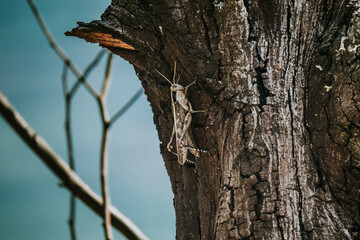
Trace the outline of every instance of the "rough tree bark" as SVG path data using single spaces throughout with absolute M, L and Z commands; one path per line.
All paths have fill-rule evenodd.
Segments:
M 161 142 L 160 147 L 172 185 L 176 215 L 176 239 L 358 239 L 360 228 L 360 70 L 359 66 L 360 40 L 360 6 L 359 1 L 251 0 L 207 1 L 189 1 L 113 0 L 98 22 L 82 23 L 67 34 L 98 43 L 132 63 L 151 104 L 158 133 Z M 206 109 L 206 114 L 194 114 L 191 128 L 197 144 L 200 148 L 209 150 L 209 154 L 201 153 L 201 157 L 195 160 L 197 165 L 196 169 L 179 166 L 175 157 L 165 149 L 171 135 L 173 122 L 171 108 L 169 84 L 156 73 L 155 68 L 170 78 L 176 60 L 181 84 L 185 85 L 197 79 L 197 84 L 190 88 L 188 96 L 195 109 Z

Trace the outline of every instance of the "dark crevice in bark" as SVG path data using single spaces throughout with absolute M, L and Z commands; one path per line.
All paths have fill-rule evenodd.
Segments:
M 257 42 L 258 41 L 258 37 L 255 32 L 254 26 L 254 22 L 253 21 L 250 17 L 252 16 L 250 7 L 249 2 L 249 0 L 243 0 L 244 4 L 245 7 L 248 14 L 247 16 L 247 20 L 249 25 L 249 31 L 248 40 L 246 41 L 250 42 L 253 41 Z
M 210 53 L 211 56 L 212 54 L 211 40 L 209 34 L 209 30 L 205 19 L 203 11 L 202 10 L 201 19 L 202 20 L 205 32 L 204 37 L 205 35 L 205 38 L 206 44 Z
M 199 214 L 197 218 L 198 226 L 198 231 L 200 239 L 202 238 L 201 225 L 201 219 Z
M 261 220 L 261 212 L 264 199 L 263 194 L 256 188 L 256 184 L 255 183 L 252 187 L 253 190 L 255 190 L 257 199 L 257 203 L 255 205 L 255 211 L 257 219 Z M 257 183 L 261 182 L 261 178 L 258 172 L 256 173 L 254 173 L 256 177 L 258 182 Z
M 234 206 L 235 208 L 234 193 L 234 189 L 231 187 L 229 187 L 228 190 L 230 190 L 230 204 L 229 206 L 230 208 L 232 214 L 235 209 Z
M 281 236 L 281 238 L 282 240 L 286 240 L 284 236 L 284 232 L 280 222 L 280 219 L 284 218 L 283 217 L 276 215 L 277 225 L 278 228 L 280 232 Z
M 259 98 L 259 102 L 260 102 L 259 106 L 260 110 L 259 114 L 263 112 L 263 106 L 266 105 L 266 98 L 274 96 L 270 93 L 269 89 L 266 88 L 264 84 L 264 75 L 267 71 L 267 67 L 268 61 L 266 58 L 268 56 L 264 56 L 265 58 L 264 60 L 258 50 L 258 43 L 256 43 L 256 48 L 255 46 L 257 60 L 259 61 L 259 66 L 255 68 L 256 74 L 256 78 L 257 88 L 260 95 Z
M 294 160 L 295 152 L 294 135 L 293 118 L 292 103 L 290 90 L 288 90 L 288 97 L 289 105 L 290 119 L 291 131 L 290 129 L 291 135 L 292 145 L 291 154 L 292 152 L 292 157 Z
M 266 64 L 265 67 L 261 68 L 259 67 L 255 69 L 255 70 L 257 74 L 256 76 L 257 84 L 258 91 L 260 95 L 259 97 L 260 103 L 259 105 L 260 111 L 261 114 L 263 111 L 263 106 L 266 105 L 266 98 L 270 96 L 271 96 L 270 92 L 265 86 L 263 80 L 264 80 L 262 76 L 263 73 L 266 73 Z

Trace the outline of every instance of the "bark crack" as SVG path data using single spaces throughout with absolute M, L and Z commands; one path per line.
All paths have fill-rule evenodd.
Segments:
M 205 38 L 206 44 L 210 53 L 210 55 L 212 55 L 211 40 L 209 35 L 209 31 L 204 15 L 203 11 L 202 10 L 201 19 L 202 20 L 205 32 L 204 36 Z
M 259 99 L 260 105 L 259 103 L 260 112 L 258 113 L 262 113 L 264 110 L 263 111 L 263 106 L 266 105 L 266 99 L 271 96 L 270 91 L 266 88 L 264 84 L 264 80 L 262 76 L 262 74 L 267 72 L 266 69 L 266 61 L 264 67 L 261 67 L 255 68 L 256 74 L 257 72 L 256 78 L 257 82 L 257 86 L 259 94 L 260 94 Z
M 256 188 L 256 184 L 253 185 L 253 190 L 255 190 L 257 199 L 258 199 L 256 204 L 255 205 L 255 211 L 257 219 L 261 219 L 262 206 L 263 204 L 264 198 L 261 192 Z M 257 183 L 261 182 L 261 178 L 258 172 L 257 172 L 253 174 L 255 175 L 258 182 Z
M 295 152 L 294 135 L 293 116 L 292 103 L 290 90 L 288 90 L 288 97 L 290 114 L 290 118 L 291 126 L 290 124 L 291 129 L 292 147 L 292 158 L 294 162 L 295 170 L 296 182 L 298 190 L 299 196 L 299 202 L 298 211 L 299 219 L 300 233 L 303 239 L 306 239 L 305 233 L 306 233 L 303 221 L 302 214 L 303 204 L 302 202 L 303 196 L 300 183 L 299 174 L 299 166 L 298 160 L 295 159 Z
M 287 25 L 286 29 L 287 35 L 287 59 L 285 65 L 286 63 L 283 79 L 287 79 L 286 78 L 285 76 L 288 69 L 288 66 L 291 61 L 290 60 L 291 53 L 290 48 L 291 47 L 292 35 L 290 29 L 291 31 L 291 8 L 289 3 L 287 6 Z M 293 86 L 295 89 L 294 80 L 293 82 Z M 295 76 L 295 73 L 294 74 Z
M 279 230 L 281 235 L 281 239 L 284 240 L 285 240 L 283 228 L 280 222 L 281 221 L 279 220 L 284 218 L 278 215 L 276 215 L 276 219 Z
M 247 14 L 247 20 L 249 27 L 248 40 L 247 40 L 248 42 L 255 41 L 257 42 L 258 40 L 258 36 L 256 36 L 255 31 L 254 24 L 251 20 L 250 15 L 251 17 L 250 11 L 250 7 L 249 0 L 243 0 L 244 6 L 246 10 Z
M 290 112 L 290 124 L 291 130 L 290 128 L 292 143 L 292 147 L 291 149 L 292 157 L 294 160 L 295 152 L 294 135 L 293 117 L 292 104 L 292 103 L 290 89 L 288 91 L 289 110 Z

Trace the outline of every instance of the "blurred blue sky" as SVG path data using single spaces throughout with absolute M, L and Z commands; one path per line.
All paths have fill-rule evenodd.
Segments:
M 66 146 L 64 128 L 64 103 L 61 84 L 62 62 L 49 46 L 29 8 L 27 1 L 0 0 L 0 89 L 37 132 L 46 139 L 51 146 L 62 158 L 66 160 Z M 129 111 L 113 125 L 110 134 L 109 159 L 110 191 L 113 205 L 126 215 L 152 239 L 175 239 L 175 221 L 170 184 L 159 150 L 159 142 L 153 121 L 150 107 L 144 94 Z M 70 238 L 67 222 L 69 205 L 69 195 L 68 190 L 58 187 L 59 181 L 19 138 L 0 116 L 0 239 L 41 239 L 61 240 Z M 88 22 L 99 17 L 111 0 L 66 0 L 60 1 L 39 0 L 35 2 L 56 39 L 68 55 L 82 71 L 101 48 L 96 44 L 91 44 L 77 38 L 63 36 L 64 32 L 76 26 L 77 21 Z M 100 193 L 99 175 L 100 120 L 97 104 L 81 86 L 74 99 L 72 110 L 76 168 L 78 173 L 96 192 Z M 112 83 L 107 104 L 111 116 L 141 87 L 131 65 L 115 56 L 112 77 Z M 103 239 L 102 220 L 79 201 L 77 201 L 77 216 L 76 223 L 78 239 L 94 240 Z M 90 75 L 89 82 L 99 90 L 104 73 L 105 57 L 95 71 Z M 115 239 L 125 239 L 115 230 Z

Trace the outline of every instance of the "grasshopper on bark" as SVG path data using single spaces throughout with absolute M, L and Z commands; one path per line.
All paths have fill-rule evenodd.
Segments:
M 192 132 L 189 128 L 191 124 L 192 118 L 192 113 L 205 112 L 201 110 L 194 111 L 190 102 L 186 96 L 188 88 L 196 82 L 195 81 L 184 87 L 176 82 L 176 61 L 175 64 L 173 78 L 173 83 L 161 73 L 156 70 L 162 77 L 170 83 L 171 96 L 173 117 L 174 119 L 174 124 L 171 137 L 169 142 L 167 146 L 168 151 L 173 153 L 172 150 L 173 148 L 171 144 L 175 134 L 176 154 L 180 165 L 188 164 L 195 165 L 195 163 L 187 158 L 188 150 L 196 157 L 200 157 L 199 152 L 206 151 L 197 148 L 194 141 L 193 137 Z M 173 97 L 173 93 L 175 93 L 176 97 L 175 96 L 176 102 L 175 102 Z

